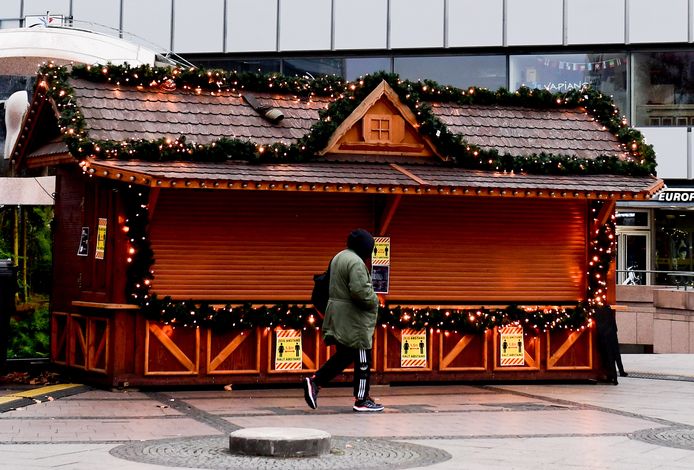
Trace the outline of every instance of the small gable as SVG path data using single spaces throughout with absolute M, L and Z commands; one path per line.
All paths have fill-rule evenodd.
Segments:
M 429 139 L 419 133 L 417 119 L 409 107 L 402 103 L 396 93 L 387 83 L 383 80 L 342 123 L 335 131 L 325 148 L 318 154 L 323 155 L 340 154 L 381 156 L 385 155 L 429 158 L 439 155 L 434 146 Z

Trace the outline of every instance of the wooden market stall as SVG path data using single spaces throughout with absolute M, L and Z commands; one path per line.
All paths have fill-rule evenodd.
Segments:
M 191 70 L 103 66 L 66 68 L 44 66 L 21 135 L 11 158 L 26 175 L 49 166 L 57 175 L 56 222 L 51 322 L 53 362 L 83 374 L 85 380 L 108 386 L 298 382 L 299 376 L 316 370 L 331 354 L 319 336 L 320 319 L 309 302 L 314 273 L 322 271 L 353 228 L 362 227 L 377 235 L 381 252 L 375 254 L 383 302 L 374 344 L 374 382 L 400 381 L 598 379 L 603 377 L 592 316 L 614 303 L 614 207 L 617 199 L 645 199 L 663 186 L 652 174 L 655 160 L 639 134 L 620 121 L 612 104 L 591 90 L 560 95 L 524 90 L 516 93 L 461 90 L 379 74 L 351 84 L 329 77 L 314 80 Z

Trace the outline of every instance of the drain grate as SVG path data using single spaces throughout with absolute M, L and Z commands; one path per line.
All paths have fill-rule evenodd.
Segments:
M 542 411 L 549 410 L 553 411 L 562 410 L 568 410 L 573 409 L 568 406 L 552 404 L 534 403 L 489 403 L 482 406 L 493 408 L 503 408 L 504 410 L 515 411 Z
M 639 372 L 629 372 L 629 378 L 636 378 L 649 379 L 660 380 L 677 381 L 694 382 L 694 377 L 689 376 L 685 376 L 670 374 L 663 374 Z
M 627 435 L 632 439 L 660 446 L 677 448 L 689 450 L 694 450 L 694 428 L 690 427 L 670 427 L 668 428 L 657 428 L 640 431 Z
M 363 438 L 331 437 L 331 453 L 313 457 L 287 458 L 258 457 L 234 455 L 230 453 L 228 436 L 213 436 L 134 442 L 116 447 L 109 452 L 116 457 L 137 462 L 175 467 L 214 469 L 317 469 L 401 469 L 431 465 L 451 459 L 451 455 L 442 450 L 421 445 L 378 439 Z

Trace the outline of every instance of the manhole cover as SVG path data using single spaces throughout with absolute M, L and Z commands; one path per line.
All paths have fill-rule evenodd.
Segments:
M 331 452 L 316 457 L 288 458 L 256 457 L 230 454 L 228 436 L 222 435 L 136 442 L 125 444 L 114 448 L 109 452 L 116 457 L 137 462 L 167 466 L 209 469 L 387 469 L 400 469 L 430 465 L 448 460 L 452 456 L 444 451 L 435 448 L 414 444 L 367 438 L 331 437 Z
M 688 427 L 671 427 L 669 428 L 662 428 L 650 429 L 629 434 L 629 438 L 661 446 L 671 447 L 690 450 L 694 450 L 694 428 Z

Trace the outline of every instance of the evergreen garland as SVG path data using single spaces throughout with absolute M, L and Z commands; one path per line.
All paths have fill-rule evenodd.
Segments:
M 167 296 L 160 298 L 149 289 L 154 276 L 151 268 L 154 262 L 153 254 L 147 234 L 148 214 L 148 191 L 131 185 L 126 193 L 126 231 L 131 247 L 127 273 L 127 289 L 129 300 L 140 306 L 142 314 L 150 320 L 180 327 L 206 327 L 218 331 L 253 329 L 258 327 L 271 328 L 278 327 L 296 329 L 319 328 L 322 321 L 311 304 L 285 303 L 255 306 L 251 302 L 215 306 L 212 302 L 195 300 L 179 301 Z M 466 309 L 425 306 L 421 307 L 383 306 L 379 308 L 378 323 L 384 327 L 421 329 L 425 328 L 462 333 L 478 333 L 491 329 L 508 325 L 519 325 L 532 334 L 558 329 L 584 329 L 598 310 L 611 308 L 604 305 L 609 268 L 614 256 L 614 216 L 606 224 L 598 228 L 598 233 L 590 242 L 590 260 L 587 275 L 587 300 L 570 306 L 522 308 L 516 305 L 499 308 Z M 592 208 L 594 221 L 605 201 L 593 201 Z
M 429 137 L 441 154 L 452 159 L 455 165 L 462 168 L 541 174 L 607 174 L 646 175 L 655 173 L 655 155 L 651 145 L 646 145 L 640 132 L 629 127 L 609 98 L 590 88 L 555 94 L 542 90 L 524 88 L 511 92 L 502 88 L 496 91 L 473 87 L 466 90 L 441 85 L 429 80 L 415 82 L 399 79 L 398 75 L 382 72 L 366 76 L 355 82 L 346 82 L 339 78 L 327 76 L 315 79 L 291 78 L 277 74 L 246 73 L 143 66 L 114 65 L 94 66 L 74 65 L 71 70 L 48 63 L 40 69 L 42 79 L 37 82 L 37 91 L 44 93 L 54 100 L 60 112 L 59 125 L 71 153 L 80 161 L 87 157 L 149 160 L 158 161 L 179 160 L 219 162 L 231 159 L 253 162 L 297 162 L 310 160 L 323 148 L 339 125 L 383 79 L 395 90 L 399 97 L 414 113 L 420 125 L 420 132 Z M 86 123 L 76 103 L 73 90 L 69 84 L 70 77 L 154 90 L 180 89 L 185 92 L 218 94 L 247 91 L 289 93 L 299 97 L 324 96 L 332 100 L 327 110 L 319 112 L 320 118 L 306 135 L 293 144 L 280 143 L 261 145 L 248 140 L 223 138 L 207 145 L 188 143 L 185 136 L 174 139 L 107 141 L 90 139 L 86 130 Z M 430 102 L 452 103 L 461 105 L 514 106 L 536 109 L 569 109 L 582 108 L 618 138 L 629 158 L 622 159 L 612 156 L 602 156 L 592 159 L 542 153 L 530 156 L 516 156 L 471 145 L 460 135 L 451 133 L 432 111 Z

